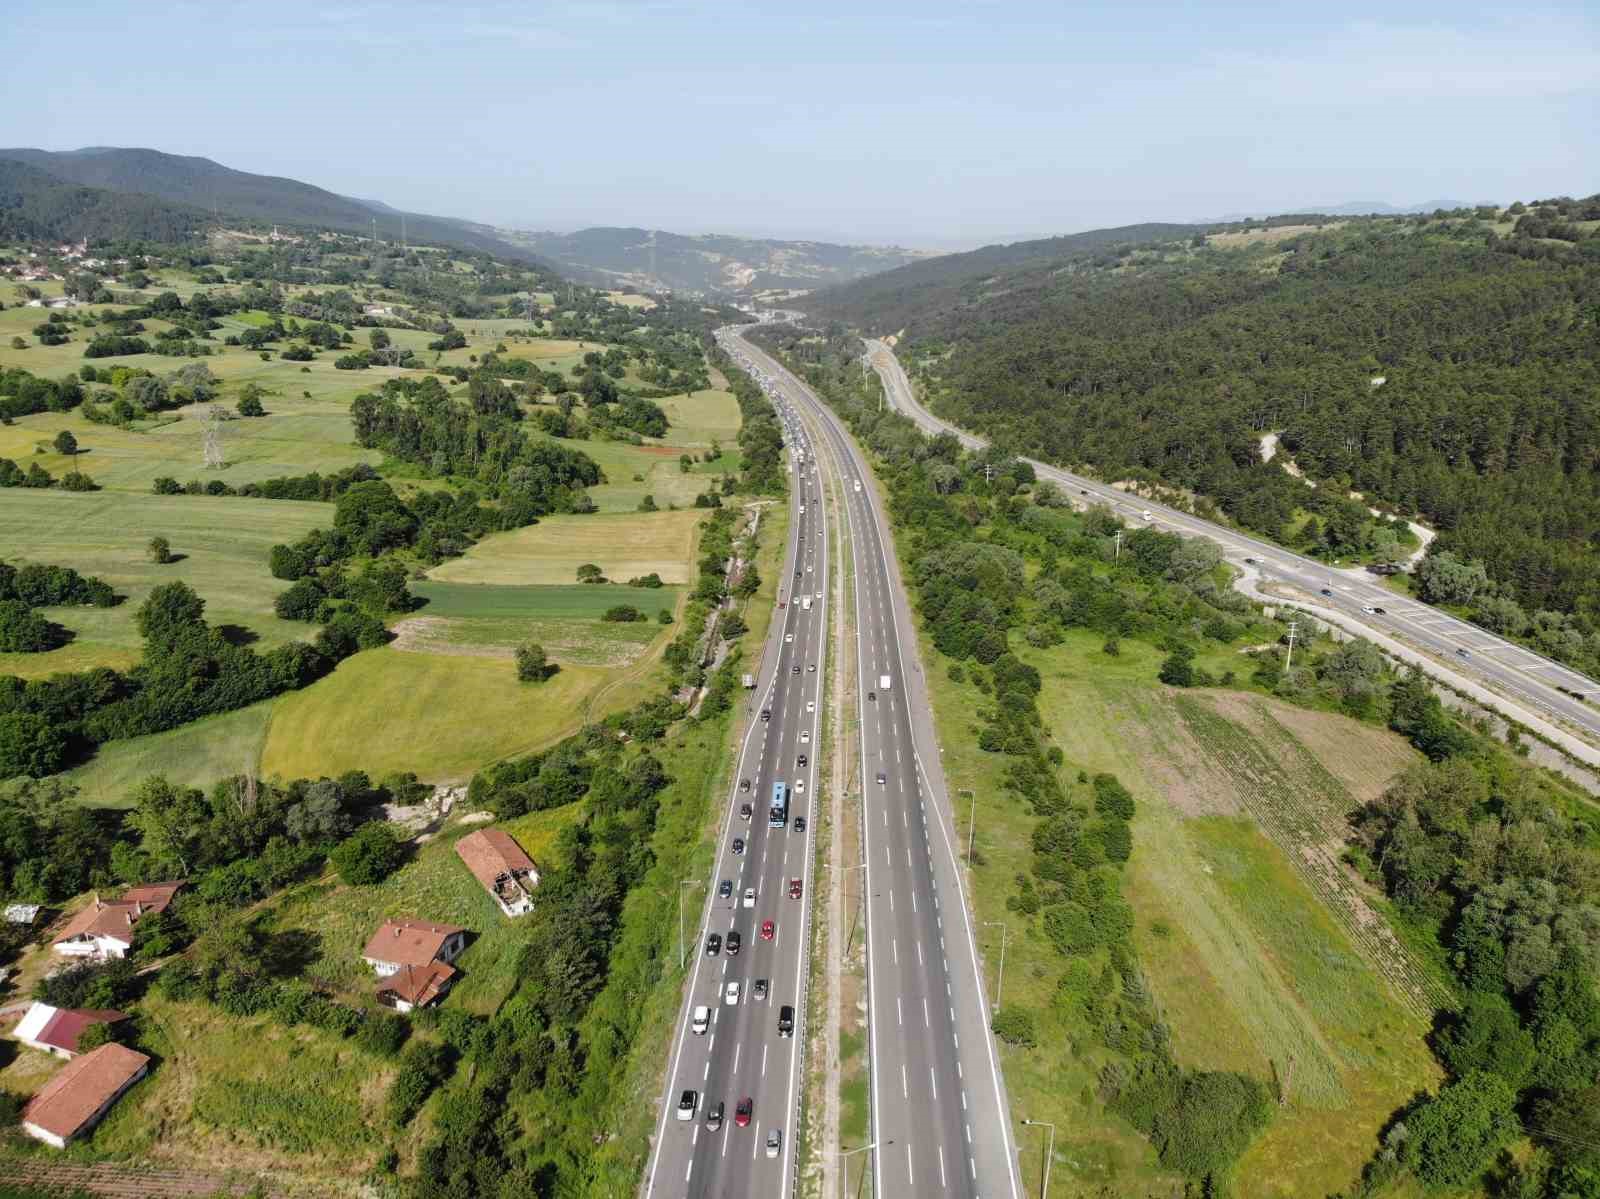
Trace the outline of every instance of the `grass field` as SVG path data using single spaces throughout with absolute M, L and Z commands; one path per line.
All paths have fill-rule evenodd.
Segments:
M 1275 1070 L 1286 1073 L 1291 1101 L 1238 1168 L 1233 1186 L 1241 1197 L 1319 1194 L 1353 1182 L 1387 1116 L 1417 1088 L 1435 1080 L 1417 990 L 1426 988 L 1334 861 L 1344 814 L 1415 757 L 1397 737 L 1335 715 L 1299 710 L 1263 697 L 1224 690 L 1175 694 L 1154 681 L 1161 654 L 1149 646 L 1125 641 L 1118 659 L 1101 653 L 1100 638 L 1076 633 L 1055 650 L 1022 653 L 1043 675 L 1042 714 L 1070 769 L 1115 772 L 1140 801 L 1126 889 L 1136 914 L 1136 944 L 1180 1061 L 1193 1067 L 1241 1069 L 1271 1083 Z M 1102 1110 L 1092 1092 L 1102 1054 L 1093 1037 L 1057 1028 L 1052 996 L 1065 964 L 1036 925 L 1004 907 L 1031 858 L 1026 845 L 1035 819 L 1000 788 L 1004 761 L 976 749 L 971 711 L 983 697 L 936 672 L 932 679 L 944 759 L 961 832 L 967 828 L 969 791 L 979 795 L 975 889 L 980 918 L 1008 921 L 1006 1001 L 1042 1012 L 1041 1048 L 1003 1054 L 1015 1112 L 1060 1123 L 1055 1168 L 1084 1185 L 1130 1194 L 1166 1185 L 1144 1139 Z M 1042 1159 L 1037 1137 L 1018 1135 L 1029 1186 L 1037 1188 Z M 1000 930 L 986 928 L 983 949 L 994 986 Z M 1220 649 L 1205 656 L 1209 671 L 1240 665 Z M 1241 752 L 1241 743 L 1260 743 L 1260 756 Z
M 229 498 L 81 493 L 12 489 L 3 494 L 4 525 L 0 527 L 0 559 L 60 564 L 103 578 L 127 599 L 113 609 L 66 608 L 46 610 L 48 617 L 75 632 L 76 640 L 62 650 L 41 654 L 0 655 L 0 672 L 36 676 L 94 665 L 128 666 L 142 649 L 133 618 L 138 606 L 153 587 L 173 580 L 188 583 L 207 602 L 206 617 L 215 626 L 234 625 L 255 635 L 263 648 L 307 635 L 306 625 L 279 620 L 272 612 L 273 599 L 288 585 L 270 576 L 266 560 L 272 543 L 294 540 L 330 518 L 330 508 L 321 504 Z M 167 537 L 179 561 L 158 567 L 147 556 L 148 540 L 158 534 Z
M 694 531 L 705 512 L 691 511 L 547 517 L 535 526 L 486 537 L 464 555 L 431 570 L 430 577 L 439 582 L 485 584 L 574 584 L 579 565 L 597 564 L 607 578 L 622 582 L 654 572 L 666 583 L 683 584 L 691 578 Z
M 393 646 L 358 654 L 308 688 L 277 699 L 259 765 L 264 776 L 290 779 L 363 769 L 376 778 L 395 771 L 413 771 L 430 782 L 464 781 L 485 762 L 542 745 L 575 730 L 587 717 L 623 707 L 639 696 L 628 675 L 593 667 L 567 666 L 544 684 L 520 684 L 510 663 L 492 658 L 402 651 Z
M 88 762 L 64 774 L 65 781 L 79 788 L 78 802 L 91 807 L 125 807 L 132 789 L 151 775 L 161 775 L 176 784 L 206 789 L 220 779 L 257 771 L 275 699 L 269 699 L 245 708 L 200 720 L 166 732 L 103 744 Z

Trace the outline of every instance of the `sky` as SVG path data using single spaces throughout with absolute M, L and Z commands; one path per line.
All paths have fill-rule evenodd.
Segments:
M 7 0 L 3 39 L 17 63 L 0 82 L 0 145 L 66 149 L 90 145 L 146 146 L 291 178 L 397 207 L 536 230 L 612 225 L 951 248 L 1151 220 L 1191 220 L 1370 201 L 1405 204 L 1525 199 L 1600 191 L 1600 3 L 1475 4 L 1354 0 L 1335 6 L 1214 0 L 1204 3 L 836 0 L 583 0 L 325 1 Z

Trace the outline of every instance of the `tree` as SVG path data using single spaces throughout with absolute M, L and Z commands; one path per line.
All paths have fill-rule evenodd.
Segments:
M 245 383 L 236 406 L 239 416 L 248 418 L 263 417 L 266 413 L 262 398 L 267 392 L 253 381 Z
M 0 653 L 29 653 L 44 652 L 55 647 L 58 637 L 55 629 L 50 622 L 21 599 L 0 600 Z
M 542 645 L 529 642 L 516 647 L 515 655 L 518 681 L 540 683 L 545 681 L 552 673 L 546 651 Z
M 1464 1077 L 1474 1071 L 1488 1071 L 1504 1079 L 1514 1087 L 1520 1087 L 1532 1069 L 1535 1057 L 1534 1037 L 1522 1025 L 1510 1003 L 1502 994 L 1474 991 L 1469 994 L 1461 1012 L 1451 1017 L 1438 1032 L 1434 1042 L 1439 1057 L 1455 1076 Z
M 327 597 L 323 589 L 314 578 L 307 577 L 298 580 L 274 599 L 274 612 L 279 618 L 287 620 L 312 621 L 316 619 Z
M 167 644 L 198 626 L 203 626 L 205 602 L 186 583 L 174 582 L 154 588 L 136 613 L 136 625 L 142 637 L 151 642 L 160 645 Z
M 29 712 L 0 713 L 0 779 L 24 775 L 37 778 L 56 773 L 62 766 L 65 758 L 66 740 L 64 733 L 46 718 Z
M 57 453 L 70 456 L 78 452 L 78 443 L 76 438 L 69 430 L 63 429 L 58 432 L 53 440 L 53 445 Z
M 158 876 L 186 876 L 201 865 L 202 843 L 208 831 L 210 813 L 203 794 L 198 789 L 176 786 L 159 776 L 150 776 L 133 792 L 134 806 L 124 819 L 126 826 L 139 836 L 141 849 L 147 854 Z
M 1484 565 L 1478 561 L 1463 561 L 1450 551 L 1441 551 L 1424 557 L 1415 570 L 1422 598 L 1431 603 L 1464 605 L 1472 602 L 1473 598 L 1489 585 Z
M 371 348 L 376 351 L 388 349 L 393 344 L 388 332 L 381 328 L 374 328 L 369 333 L 368 338 Z
M 1174 649 L 1163 662 L 1159 674 L 1160 681 L 1172 686 L 1189 687 L 1196 685 L 1197 678 L 1193 663 L 1194 651 L 1188 647 L 1180 645 Z
M 170 544 L 167 538 L 160 535 L 152 538 L 148 544 L 147 550 L 150 560 L 157 564 L 169 564 L 173 559 Z
M 331 852 L 330 858 L 344 882 L 356 885 L 371 885 L 383 880 L 405 861 L 405 849 L 391 825 L 383 821 L 372 821 L 363 825 Z
M 1522 1133 L 1515 1111 L 1517 1093 L 1509 1082 L 1487 1071 L 1474 1071 L 1443 1087 L 1437 1096 L 1423 1101 L 1405 1120 L 1409 1135 L 1402 1150 L 1404 1159 L 1427 1185 L 1434 1187 L 1461 1187 L 1476 1181 L 1499 1150 Z

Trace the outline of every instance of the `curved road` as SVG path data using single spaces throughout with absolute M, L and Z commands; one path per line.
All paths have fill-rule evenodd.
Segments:
M 1600 684 L 1562 665 L 1439 610 L 1393 592 L 1357 572 L 1337 570 L 1251 536 L 1038 461 L 1027 459 L 1040 477 L 1058 483 L 1075 504 L 1104 503 L 1133 524 L 1145 523 L 1189 536 L 1206 536 L 1219 544 L 1233 565 L 1256 572 L 1264 580 L 1305 591 L 1310 604 L 1336 612 L 1343 620 L 1410 643 L 1440 660 L 1449 673 L 1474 679 L 1510 701 L 1520 718 L 1593 765 L 1600 762 L 1593 746 L 1600 743 L 1600 711 L 1588 700 L 1600 700 Z M 952 432 L 967 449 L 982 449 L 988 442 L 935 417 L 917 401 L 907 376 L 890 348 L 882 341 L 866 339 L 868 360 L 882 380 L 888 403 L 929 433 Z

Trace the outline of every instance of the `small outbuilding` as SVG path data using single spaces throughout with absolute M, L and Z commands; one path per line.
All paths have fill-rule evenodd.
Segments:
M 27 1134 L 59 1149 L 91 1130 L 123 1094 L 148 1072 L 150 1060 L 146 1055 L 113 1042 L 108 1042 L 70 1062 L 37 1092 L 24 1109 L 21 1125 Z
M 128 1018 L 124 1012 L 106 1009 L 64 1009 L 35 1001 L 12 1033 L 17 1040 L 33 1048 L 70 1060 L 79 1055 L 79 1037 L 92 1025 L 117 1023 Z
M 470 871 L 491 895 L 506 916 L 515 918 L 533 910 L 532 890 L 538 886 L 539 875 L 534 862 L 509 834 L 500 829 L 489 828 L 476 831 L 456 842 L 455 850 Z
M 379 1003 L 403 1014 L 418 1008 L 431 1006 L 442 998 L 452 984 L 457 973 L 453 966 L 438 960 L 422 966 L 403 965 L 395 972 L 384 977 L 376 987 L 376 997 Z

